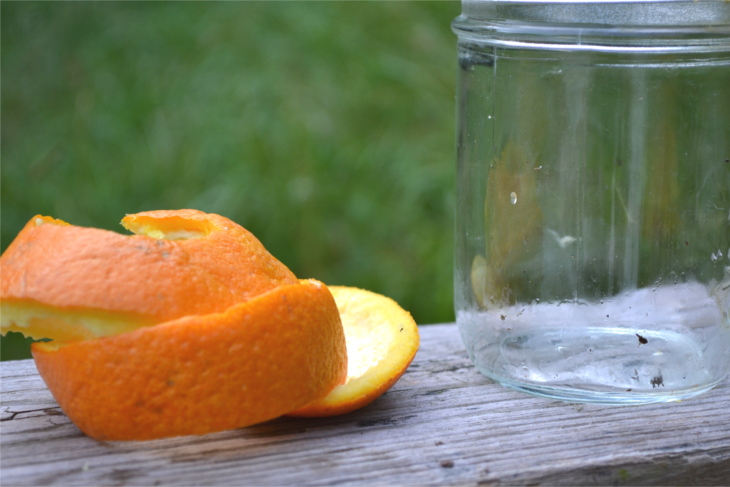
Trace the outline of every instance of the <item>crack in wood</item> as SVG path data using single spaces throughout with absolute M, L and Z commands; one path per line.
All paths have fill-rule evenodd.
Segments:
M 3 414 L 10 414 L 10 416 L 0 418 L 0 422 L 13 420 L 19 415 L 29 413 L 39 412 L 43 412 L 48 415 L 66 415 L 58 408 L 51 408 L 33 409 L 17 411 L 11 411 L 9 407 L 4 409 Z
M 361 427 L 386 426 L 395 426 L 399 424 L 417 416 L 418 415 L 409 415 L 395 418 L 378 418 L 361 420 L 356 423 L 356 426 Z
M 441 389 L 438 389 L 432 390 L 419 394 L 414 394 L 417 396 L 430 396 L 439 395 L 447 392 L 451 389 L 445 388 Z

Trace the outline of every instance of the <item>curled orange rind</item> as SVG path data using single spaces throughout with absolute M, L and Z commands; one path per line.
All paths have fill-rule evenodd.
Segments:
M 42 215 L 31 219 L 0 259 L 3 279 L 0 285 L 1 332 L 19 331 L 32 338 L 50 338 L 54 341 L 34 343 L 31 350 L 40 374 L 63 410 L 82 431 L 99 440 L 140 440 L 212 432 L 243 427 L 284 415 L 321 416 L 346 413 L 366 405 L 385 392 L 406 370 L 418 347 L 418 330 L 410 315 L 386 297 L 354 288 L 328 287 L 316 280 L 299 280 L 247 230 L 222 216 L 191 210 L 145 212 L 126 216 L 121 222 L 133 235 L 75 226 Z

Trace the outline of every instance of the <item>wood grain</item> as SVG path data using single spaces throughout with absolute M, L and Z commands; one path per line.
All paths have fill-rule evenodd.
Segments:
M 283 418 L 249 428 L 198 437 L 183 437 L 149 442 L 101 443 L 84 436 L 63 414 L 41 380 L 32 361 L 2 362 L 2 400 L 0 429 L 1 485 L 551 485 L 730 485 L 730 417 L 725 407 L 730 403 L 730 384 L 726 381 L 708 393 L 681 403 L 639 406 L 576 405 L 540 398 L 505 389 L 480 375 L 469 363 L 454 324 L 421 326 L 422 346 L 410 369 L 390 391 L 367 408 L 340 417 L 320 419 Z

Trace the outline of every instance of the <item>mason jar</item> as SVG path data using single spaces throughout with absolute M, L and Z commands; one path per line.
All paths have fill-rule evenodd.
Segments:
M 457 208 L 455 272 L 455 309 L 458 326 L 469 356 L 480 371 L 501 384 L 535 394 L 569 401 L 619 404 L 676 401 L 707 391 L 727 377 L 730 366 L 730 2 L 721 0 L 541 1 L 511 0 L 466 0 L 452 26 L 458 37 L 457 146 Z

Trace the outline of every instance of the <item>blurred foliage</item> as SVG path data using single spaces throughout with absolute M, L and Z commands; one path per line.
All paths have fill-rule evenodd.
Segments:
M 453 321 L 452 297 L 454 158 L 454 89 L 456 70 L 456 41 L 449 22 L 459 13 L 459 2 L 2 2 L 2 142 L 1 244 L 3 251 L 33 214 L 47 214 L 74 224 L 122 231 L 118 223 L 124 214 L 153 209 L 194 208 L 227 216 L 252 231 L 271 252 L 301 277 L 314 277 L 328 283 L 362 287 L 394 297 L 421 323 Z M 12 356 L 3 342 L 3 358 Z

